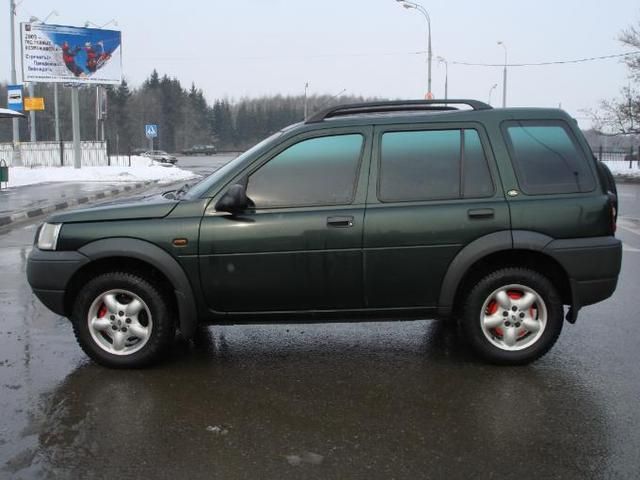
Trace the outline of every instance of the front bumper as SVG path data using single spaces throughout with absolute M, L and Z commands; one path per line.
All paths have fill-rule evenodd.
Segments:
M 89 262 L 89 258 L 75 251 L 44 251 L 34 247 L 29 255 L 27 262 L 27 279 L 34 293 L 45 306 L 59 315 L 68 316 L 70 312 L 65 311 L 65 295 L 68 284 L 75 273 L 83 266 Z

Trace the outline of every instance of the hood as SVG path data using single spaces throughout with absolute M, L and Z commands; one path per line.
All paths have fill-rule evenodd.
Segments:
M 104 221 L 143 219 L 163 218 L 170 213 L 179 202 L 176 200 L 165 199 L 162 195 L 158 194 L 157 195 L 136 197 L 104 203 L 91 207 L 69 211 L 52 215 L 48 218 L 47 222 L 52 223 L 70 223 Z

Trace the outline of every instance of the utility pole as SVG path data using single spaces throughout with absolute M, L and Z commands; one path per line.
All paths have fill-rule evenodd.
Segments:
M 54 83 L 54 111 L 55 133 L 55 138 L 56 142 L 60 142 L 59 116 L 58 103 L 59 103 L 58 98 L 58 83 Z
M 308 114 L 308 90 L 309 84 L 308 80 L 305 84 L 304 97 L 304 120 L 306 121 Z
M 504 108 L 506 107 L 507 91 L 507 49 L 505 43 L 502 41 L 498 41 L 497 44 L 502 46 L 504 50 L 504 58 L 503 81 L 503 98 L 502 107 Z
M 98 141 L 99 139 L 99 133 L 100 111 L 100 87 L 101 86 L 97 85 L 96 86 L 95 93 L 96 91 L 95 100 L 95 140 Z
M 448 98 L 448 61 L 443 57 L 439 56 L 438 59 L 439 63 L 444 63 L 445 67 L 445 90 L 444 99 L 447 100 Z
M 15 48 L 15 25 L 16 7 L 15 0 L 9 0 L 10 12 L 10 27 L 11 71 L 11 81 L 14 86 L 17 82 Z M 13 156 L 12 165 L 17 166 L 23 165 L 22 164 L 19 147 L 20 140 L 20 136 L 18 119 L 15 117 L 12 121 L 13 141 Z
M 74 168 L 78 169 L 81 168 L 81 154 L 82 156 L 80 141 L 80 125 L 79 102 L 79 85 L 72 85 L 71 88 L 72 112 L 72 128 L 74 160 Z

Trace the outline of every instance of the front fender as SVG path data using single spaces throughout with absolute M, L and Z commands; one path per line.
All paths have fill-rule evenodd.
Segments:
M 160 271 L 170 282 L 174 288 L 179 312 L 179 324 L 181 332 L 185 337 L 190 338 L 195 332 L 198 320 L 197 309 L 193 289 L 186 274 L 183 269 L 174 257 L 156 245 L 146 241 L 130 238 L 109 238 L 92 242 L 83 246 L 77 251 L 92 261 L 112 257 L 130 257 L 148 263 Z

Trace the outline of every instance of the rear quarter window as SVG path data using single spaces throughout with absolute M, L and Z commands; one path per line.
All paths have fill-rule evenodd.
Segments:
M 568 126 L 564 121 L 528 121 L 509 121 L 502 124 L 503 133 L 520 187 L 525 194 L 564 194 L 594 191 L 595 180 L 586 157 Z

